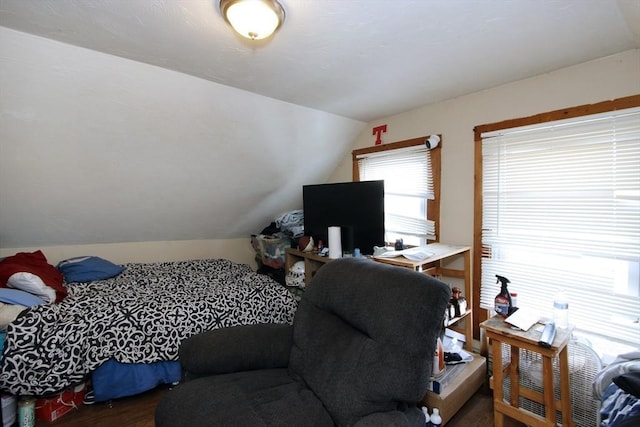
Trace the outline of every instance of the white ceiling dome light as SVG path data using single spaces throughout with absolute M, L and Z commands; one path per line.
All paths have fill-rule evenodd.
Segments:
M 272 35 L 283 23 L 285 16 L 285 11 L 281 4 L 276 0 L 220 0 L 220 10 L 225 20 L 241 35 L 252 40 L 259 40 L 264 39 Z

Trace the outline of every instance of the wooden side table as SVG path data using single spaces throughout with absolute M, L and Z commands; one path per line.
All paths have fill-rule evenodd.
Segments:
M 495 316 L 482 323 L 479 327 L 484 328 L 491 344 L 493 361 L 494 418 L 496 427 L 503 427 L 505 415 L 531 426 L 556 426 L 556 410 L 562 411 L 562 427 L 573 426 L 571 399 L 569 381 L 569 369 L 567 351 L 567 345 L 571 336 L 571 329 L 558 329 L 553 345 L 548 349 L 537 344 L 542 332 L 536 330 L 536 325 L 526 331 L 514 329 L 500 317 Z M 542 362 L 543 393 L 525 387 L 519 384 L 519 366 L 520 348 L 541 354 Z M 519 407 L 520 396 L 544 405 L 545 411 L 545 418 Z M 560 400 L 555 400 L 553 361 L 555 357 L 559 357 L 560 391 Z M 509 345 L 511 349 L 510 361 L 506 366 L 502 367 L 502 343 Z M 503 381 L 505 375 L 509 375 L 511 384 L 511 392 L 508 399 L 504 398 Z

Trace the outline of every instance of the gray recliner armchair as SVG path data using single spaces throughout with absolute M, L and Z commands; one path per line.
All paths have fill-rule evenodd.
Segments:
M 185 381 L 168 392 L 158 404 L 155 417 L 157 426 L 424 426 L 424 417 L 416 405 L 423 397 L 427 388 L 437 337 L 441 330 L 445 310 L 450 297 L 449 287 L 435 278 L 403 268 L 391 266 L 364 259 L 346 258 L 332 261 L 321 268 L 314 277 L 301 300 L 292 325 L 272 324 L 246 325 L 209 331 L 189 338 L 182 343 L 179 355 L 185 374 Z

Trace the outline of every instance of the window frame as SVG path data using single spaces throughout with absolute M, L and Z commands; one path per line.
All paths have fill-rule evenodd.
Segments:
M 431 167 L 433 175 L 433 180 L 434 200 L 427 199 L 427 220 L 433 221 L 435 225 L 435 238 L 434 242 L 439 242 L 440 236 L 440 201 L 441 149 L 443 144 L 442 135 L 437 135 L 441 138 L 438 146 L 430 150 L 431 162 Z M 358 156 L 366 155 L 374 153 L 381 153 L 418 146 L 424 145 L 429 135 L 421 137 L 358 149 L 352 150 L 352 178 L 353 182 L 360 181 L 360 177 L 358 165 Z M 385 242 L 390 245 L 393 242 Z
M 482 258 L 485 253 L 486 249 L 482 247 L 483 202 L 482 195 L 483 184 L 482 179 L 483 174 L 482 155 L 482 134 L 499 130 L 538 124 L 620 110 L 636 107 L 640 107 L 640 94 L 601 102 L 562 109 L 520 118 L 506 120 L 489 124 L 479 125 L 474 128 L 474 219 L 472 269 L 473 267 L 473 287 L 474 313 L 478 313 L 474 317 L 473 334 L 475 339 L 479 339 L 481 335 L 479 324 L 488 318 L 488 310 L 481 309 L 480 305 L 482 269 Z M 481 343 L 481 348 L 485 349 L 485 343 Z

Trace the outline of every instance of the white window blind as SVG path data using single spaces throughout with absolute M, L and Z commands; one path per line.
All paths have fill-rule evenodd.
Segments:
M 483 206 L 482 239 L 483 253 L 482 266 L 481 307 L 490 309 L 499 290 L 495 274 L 510 278 L 510 292 L 517 292 L 519 305 L 536 310 L 543 316 L 551 317 L 553 297 L 558 288 L 564 288 L 569 297 L 570 322 L 578 329 L 636 346 L 640 345 L 640 168 L 640 107 L 607 113 L 482 134 L 482 190 Z
M 361 181 L 383 179 L 385 183 L 385 241 L 390 242 L 402 238 L 405 244 L 420 246 L 426 244 L 428 239 L 435 239 L 435 225 L 433 221 L 427 220 L 427 199 L 435 199 L 430 152 L 426 147 L 422 146 L 393 150 L 358 156 L 358 166 Z

